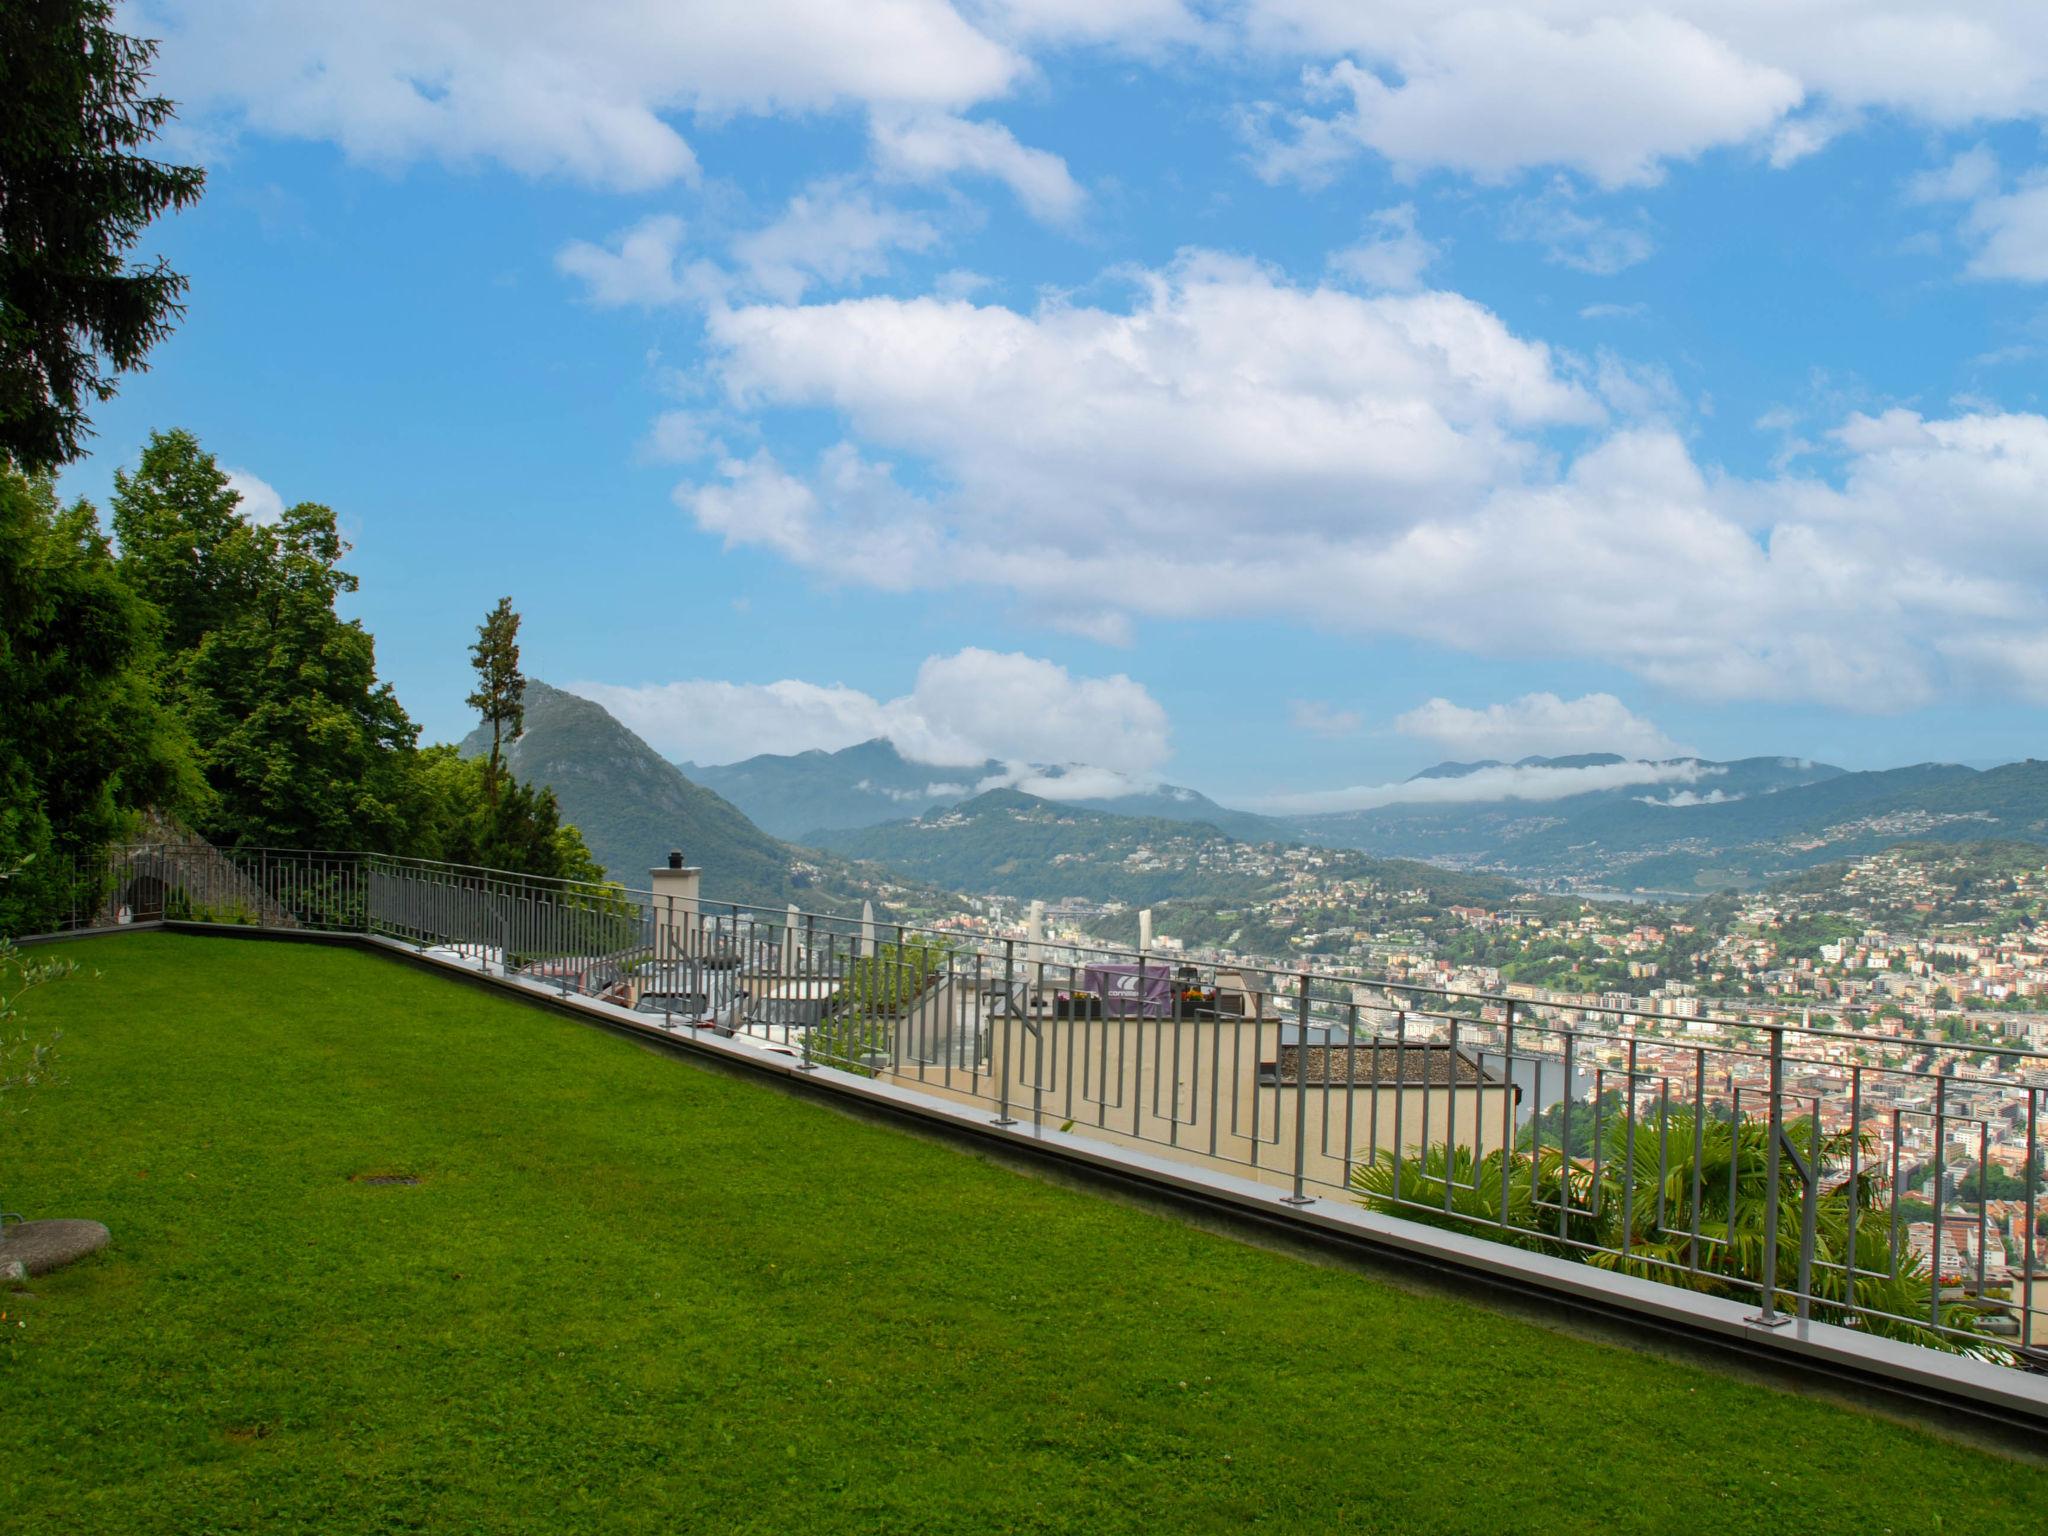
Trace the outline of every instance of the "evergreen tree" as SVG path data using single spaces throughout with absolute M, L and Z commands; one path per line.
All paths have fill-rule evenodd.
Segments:
M 523 729 L 526 680 L 520 672 L 518 634 L 521 621 L 508 596 L 501 598 L 479 627 L 478 639 L 470 651 L 479 686 L 466 699 L 491 728 L 491 749 L 487 767 L 486 790 L 493 807 L 497 803 L 502 767 L 502 743 L 518 736 Z
M 181 311 L 185 280 L 161 261 L 131 269 L 125 256 L 154 217 L 197 200 L 205 173 L 152 160 L 142 152 L 173 115 L 173 103 L 145 92 L 156 44 L 114 31 L 112 0 L 11 0 L 0 8 L 0 456 L 31 470 L 49 470 L 80 456 L 87 433 L 86 404 L 111 398 L 118 373 L 138 369 Z

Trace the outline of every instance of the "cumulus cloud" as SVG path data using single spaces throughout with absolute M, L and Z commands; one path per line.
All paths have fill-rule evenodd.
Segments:
M 961 114 L 1005 96 L 1047 59 L 1077 46 L 1112 47 L 1149 62 L 1188 50 L 1302 70 L 1298 96 L 1248 108 L 1258 163 L 1268 176 L 1314 179 L 1360 153 L 1375 152 L 1405 172 L 1441 167 L 1496 180 L 1536 166 L 1570 170 L 1610 188 L 1654 182 L 1668 163 L 1743 144 L 1782 166 L 1812 153 L 1869 115 L 1889 112 L 1941 129 L 2048 115 L 2048 38 L 2033 0 L 1888 0 L 1882 4 L 1737 5 L 1724 0 L 1644 0 L 1619 7 L 1576 0 L 1023 0 L 760 0 L 740 7 L 715 0 L 442 0 L 430 6 L 391 0 L 133 0 L 134 29 L 164 39 L 160 84 L 185 106 L 184 123 L 212 139 L 241 129 L 334 141 L 358 160 L 488 162 L 632 191 L 693 177 L 697 162 L 676 120 L 746 113 L 815 114 L 853 106 L 876 114 L 880 152 L 929 175 L 967 171 L 1005 179 L 1042 218 L 1070 218 L 1082 197 L 1058 157 L 1018 146 L 1005 129 Z
M 1147 615 L 1266 611 L 1333 628 L 1399 634 L 1464 651 L 1594 658 L 1695 697 L 1822 701 L 1863 711 L 1913 707 L 1962 678 L 2001 686 L 1979 643 L 2035 635 L 2048 625 L 2048 417 L 1983 410 L 1849 417 L 1793 470 L 1747 479 L 1698 462 L 1680 433 L 1652 419 L 1618 426 L 1584 379 L 1587 372 L 1455 293 L 1370 294 L 1296 285 L 1243 260 L 1190 252 L 1165 270 L 1139 274 L 1123 308 L 1045 300 L 1029 312 L 960 300 L 875 298 L 724 309 L 709 316 L 712 368 L 733 411 L 801 407 L 836 419 L 844 436 L 807 466 L 762 451 L 679 486 L 678 501 L 698 525 L 734 544 L 769 548 L 827 580 L 905 590 L 969 584 L 1010 592 L 1039 620 L 1110 637 Z M 1598 382 L 1626 417 L 1659 414 L 1659 381 L 1625 369 Z
M 1975 247 L 1966 269 L 1974 277 L 2048 283 L 2048 175 L 2036 174 L 2021 180 L 2012 190 L 1981 199 L 1974 205 L 1965 224 L 1965 234 Z
M 581 283 L 587 301 L 602 307 L 719 306 L 747 296 L 793 304 L 815 288 L 842 289 L 888 272 L 898 252 L 927 252 L 939 243 L 940 230 L 926 216 L 879 202 L 872 190 L 846 178 L 824 178 L 798 191 L 775 219 L 734 236 L 728 243 L 729 267 L 685 251 L 686 224 L 674 215 L 653 215 L 599 243 L 573 239 L 556 254 L 556 269 Z
M 869 191 L 842 181 L 825 181 L 796 194 L 777 220 L 734 241 L 732 251 L 752 289 L 776 300 L 793 301 L 815 284 L 838 288 L 887 272 L 894 251 L 927 251 L 938 241 L 938 230 L 924 217 L 878 204 Z
M 1649 721 L 1636 714 L 1610 693 L 1591 693 L 1570 701 L 1547 691 L 1480 708 L 1461 707 L 1439 696 L 1395 719 L 1397 732 L 1431 743 L 1451 757 L 1461 759 L 1501 759 L 1607 752 L 1638 758 L 1675 757 L 1686 752 Z
M 1123 675 L 1080 677 L 1048 659 L 970 648 L 925 660 L 909 693 L 885 700 L 851 687 L 789 679 L 763 684 L 694 680 L 636 686 L 585 682 L 572 690 L 598 702 L 667 756 L 695 761 L 728 762 L 761 753 L 787 754 L 815 748 L 836 750 L 875 738 L 887 738 L 906 759 L 943 768 L 981 768 L 991 760 L 1019 765 L 981 787 L 1007 783 L 1039 794 L 1035 781 L 1055 782 L 1030 765 L 1088 764 L 1096 776 L 1062 776 L 1059 798 L 1084 798 L 1151 783 L 1171 751 L 1167 713 L 1142 685 Z M 1089 785 L 1122 783 L 1124 789 L 1100 791 Z
M 1964 208 L 1958 232 L 1971 253 L 1965 268 L 1970 277 L 2040 283 L 2048 280 L 2048 174 L 2032 171 L 2009 182 L 1991 149 L 1981 144 L 1962 151 L 1946 162 L 1908 178 L 1904 190 L 1908 201 L 1926 204 L 1959 204 Z
M 582 282 L 590 302 L 607 307 L 657 307 L 682 303 L 700 296 L 702 290 L 690 282 L 679 268 L 679 256 L 685 234 L 684 221 L 673 215 L 653 215 L 616 235 L 608 246 L 576 239 L 563 247 L 556 257 L 557 270 Z
M 1346 58 L 1304 76 L 1310 99 L 1340 104 L 1327 115 L 1306 109 L 1291 118 L 1292 135 L 1264 144 L 1260 164 L 1271 178 L 1319 171 L 1344 154 L 1370 149 L 1402 168 L 1447 167 L 1494 180 L 1531 166 L 1569 165 L 1608 187 L 1655 182 L 1665 161 L 1762 134 L 1799 104 L 1804 91 L 1793 73 L 1752 57 L 1684 18 L 1652 11 L 1577 21 L 1547 16 L 1550 5 L 1514 7 L 1355 7 L 1357 26 L 1328 28 L 1332 42 L 1348 33 L 1366 63 Z
M 1391 291 L 1406 291 L 1420 287 L 1422 276 L 1437 254 L 1435 247 L 1421 236 L 1413 203 L 1404 203 L 1369 215 L 1367 239 L 1332 254 L 1328 261 L 1332 270 L 1372 288 Z
M 1512 800 L 1546 802 L 1586 793 L 1648 785 L 1695 782 L 1708 770 L 1696 762 L 1632 762 L 1567 768 L 1496 766 L 1455 777 L 1413 779 L 1401 782 L 1272 796 L 1250 802 L 1255 809 L 1277 814 L 1309 814 L 1376 809 L 1393 805 L 1428 805 Z
M 954 115 L 927 113 L 907 116 L 878 114 L 872 126 L 876 162 L 883 173 L 918 182 L 939 180 L 961 173 L 988 177 L 1004 183 L 1033 216 L 1052 223 L 1068 222 L 1078 214 L 1086 197 L 1059 155 L 1022 145 L 1007 128 L 994 122 L 972 121 Z
M 1623 7 L 1595 7 L 1573 0 L 1252 0 L 1243 11 L 1248 37 L 1272 51 L 1328 61 L 1309 65 L 1300 101 L 1259 115 L 1254 151 L 1268 176 L 1314 178 L 1360 152 L 1375 152 L 1401 169 L 1447 168 L 1494 180 L 1537 166 L 1569 169 L 1609 188 L 1655 182 L 1667 164 L 1721 147 L 1747 145 L 1780 166 L 1810 155 L 1873 111 L 1899 114 L 1939 128 L 2048 115 L 2048 39 L 2029 0 L 1893 0 L 1883 5 L 1757 6 L 1714 0 L 1665 0 Z
M 609 0 L 569 6 L 554 0 L 356 0 L 145 0 L 135 8 L 139 29 L 163 39 L 158 83 L 195 119 L 268 133 L 333 140 L 354 158 L 388 165 L 429 158 L 459 165 L 488 159 L 525 174 L 559 175 L 621 190 L 646 189 L 695 175 L 695 155 L 670 118 L 678 114 L 811 113 L 850 105 L 891 110 L 954 110 L 1001 95 L 1030 68 L 1025 56 L 970 24 L 948 0 L 755 0 L 739 7 L 716 0 Z
M 230 487 L 240 498 L 239 512 L 253 524 L 264 525 L 276 523 L 286 509 L 281 496 L 269 483 L 247 470 L 229 468 L 224 471 Z

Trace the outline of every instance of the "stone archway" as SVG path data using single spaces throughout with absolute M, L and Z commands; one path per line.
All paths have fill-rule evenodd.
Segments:
M 165 916 L 169 887 L 163 879 L 152 874 L 137 876 L 129 881 L 120 894 L 118 906 L 128 909 L 131 921 L 138 922 L 161 920 Z

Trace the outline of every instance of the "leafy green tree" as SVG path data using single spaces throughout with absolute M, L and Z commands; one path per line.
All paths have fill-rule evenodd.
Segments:
M 185 808 L 205 800 L 189 735 L 160 695 L 155 669 L 157 616 L 122 579 L 89 503 L 60 508 L 52 481 L 0 465 L 0 866 L 27 866 L 0 888 L 0 932 L 32 931 L 68 914 L 74 902 L 88 907 L 101 893 L 72 886 L 72 859 L 90 861 L 146 807 Z
M 479 628 L 479 638 L 470 651 L 479 684 L 466 701 L 491 729 L 491 745 L 486 778 L 487 796 L 496 805 L 501 775 L 503 740 L 517 738 L 523 728 L 526 680 L 520 670 L 518 632 L 521 621 L 508 596 L 500 599 Z
M 343 621 L 334 609 L 339 596 L 356 590 L 356 579 L 340 567 L 347 550 L 331 510 L 315 503 L 294 504 L 271 526 L 251 523 L 213 456 L 187 432 L 155 433 L 134 472 L 117 475 L 114 522 L 122 547 L 120 573 L 165 616 L 167 687 L 191 733 L 210 792 L 196 826 L 211 842 L 407 852 L 422 810 L 413 753 L 417 732 L 389 685 L 377 679 L 373 639 L 359 621 Z
M 165 646 L 174 660 L 188 655 L 209 634 L 242 617 L 256 600 L 268 554 L 261 530 L 250 524 L 240 509 L 241 498 L 215 460 L 187 430 L 153 433 L 134 472 L 116 469 L 112 527 L 121 549 L 120 568 L 127 581 L 163 616 Z
M 464 759 L 453 745 L 423 747 L 416 755 L 421 808 L 411 852 L 420 857 L 562 879 L 603 884 L 605 875 L 574 826 L 561 824 L 558 801 L 550 788 L 523 784 L 506 775 L 496 804 L 489 800 L 486 784 L 487 765 L 480 759 Z
M 115 32 L 112 0 L 12 0 L 0 8 L 0 456 L 30 470 L 50 470 L 81 455 L 89 403 L 112 398 L 117 374 L 139 368 L 179 315 L 186 282 L 162 261 L 131 268 L 126 255 L 158 214 L 197 201 L 205 173 L 152 160 L 144 151 L 174 113 L 173 103 L 146 90 L 156 44 Z
M 356 579 L 338 567 L 345 550 L 330 508 L 305 502 L 289 508 L 275 527 L 258 529 L 262 558 L 253 599 L 233 619 L 205 635 L 191 654 L 181 686 L 184 705 L 216 803 L 205 826 L 211 840 L 227 844 L 406 851 L 416 807 L 411 756 L 418 734 L 390 686 L 377 679 L 373 639 L 359 621 L 341 621 L 334 609 L 338 595 L 355 590 Z

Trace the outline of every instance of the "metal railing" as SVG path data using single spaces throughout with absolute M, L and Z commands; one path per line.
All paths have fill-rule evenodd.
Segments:
M 2040 1133 L 2048 1060 L 2041 1052 L 1746 1019 L 1674 1018 L 1642 1008 L 1551 1003 L 1409 983 L 1115 949 L 1093 943 L 757 907 L 381 855 L 153 843 L 128 846 L 72 873 L 71 928 L 166 918 L 377 935 L 486 971 L 620 1004 L 670 1032 L 715 1029 L 798 1059 L 987 1108 L 994 1123 L 1061 1131 L 1224 1169 L 1279 1187 L 1293 1205 L 1338 1199 L 1697 1290 L 1752 1299 L 1762 1325 L 1811 1317 L 2021 1364 L 2048 1358 L 2048 1269 L 2041 1276 Z

